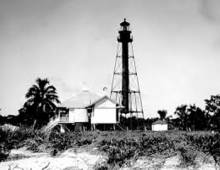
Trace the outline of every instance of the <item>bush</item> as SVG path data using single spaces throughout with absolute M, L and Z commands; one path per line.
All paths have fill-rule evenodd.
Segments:
M 178 152 L 179 150 L 181 161 L 181 165 L 186 166 L 186 167 L 189 166 L 193 166 L 197 163 L 195 163 L 195 159 L 197 155 L 197 153 L 193 147 L 188 145 L 179 145 L 179 147 L 175 149 L 177 149 Z
M 49 137 L 48 137 L 38 130 L 20 128 L 14 132 L 10 131 L 4 131 L 0 129 L 0 161 L 7 159 L 10 149 L 26 146 L 30 150 L 37 152 L 41 151 L 41 146 L 49 150 L 52 156 L 54 156 L 58 153 L 70 148 L 93 144 L 94 146 L 98 146 L 99 151 L 104 152 L 108 157 L 107 164 L 111 167 L 119 167 L 132 160 L 136 160 L 139 156 L 147 156 L 162 155 L 168 157 L 180 153 L 182 164 L 189 166 L 194 165 L 197 154 L 197 151 L 206 153 L 207 154 L 213 156 L 216 163 L 220 163 L 220 134 L 218 133 L 213 134 L 209 132 L 182 132 L 178 131 L 158 132 L 152 132 L 130 131 L 126 132 L 122 131 L 104 132 L 68 132 L 64 133 L 52 132 Z M 98 167 L 104 169 L 108 166 L 104 165 Z
M 10 149 L 12 149 L 8 146 L 7 145 L 7 140 L 4 139 L 7 139 L 7 133 L 8 135 L 9 131 L 3 131 L 0 127 L 0 162 L 6 160 L 8 158 Z
M 139 141 L 140 141 L 141 149 L 141 154 L 144 156 L 149 156 L 154 154 L 159 153 L 162 155 L 164 155 L 171 154 L 174 150 L 174 146 L 173 142 L 176 140 L 174 138 L 170 139 L 170 136 L 164 135 L 166 134 L 158 133 L 149 133 L 151 134 L 144 135 L 141 137 Z
M 57 150 L 58 151 L 63 151 L 72 147 L 77 147 L 91 144 L 93 141 L 93 140 L 92 136 L 86 136 L 80 132 L 71 132 L 61 133 L 55 132 L 51 134 L 48 142 L 49 142 L 50 147 Z
M 209 132 L 186 132 L 172 131 L 170 132 L 157 132 L 141 133 L 131 132 L 128 137 L 124 131 L 124 137 L 115 135 L 110 139 L 104 139 L 99 142 L 99 150 L 105 152 L 108 156 L 108 163 L 111 165 L 117 165 L 121 166 L 127 162 L 132 159 L 136 159 L 141 156 L 146 156 L 163 155 L 167 157 L 174 155 L 179 154 L 181 159 L 181 164 L 185 166 L 191 166 L 195 165 L 195 160 L 197 156 L 198 150 L 213 156 L 214 160 L 218 163 L 220 159 L 220 135 L 218 134 L 213 135 Z
M 65 150 L 69 148 L 73 145 L 74 145 L 77 140 L 79 137 L 80 136 L 70 133 L 72 134 L 68 133 L 61 133 L 55 132 L 51 134 L 49 140 L 49 147 L 58 150 L 56 151 L 61 151 Z
M 220 164 L 220 135 L 219 133 L 201 132 L 199 133 L 189 133 L 187 136 L 188 141 L 190 141 L 192 145 L 196 147 L 197 149 L 198 150 L 206 154 L 211 155 L 214 159 L 216 164 Z
M 0 129 L 0 159 L 1 161 L 7 159 L 8 156 L 11 149 L 16 149 L 25 146 L 29 149 L 35 152 L 38 152 L 39 150 L 38 148 L 40 144 L 44 143 L 45 135 L 38 130 L 31 129 L 25 128 L 22 127 L 14 131 L 6 130 L 7 131 Z
M 108 163 L 110 164 L 122 166 L 126 161 L 130 160 L 130 159 L 135 157 L 135 155 L 138 155 L 137 151 L 139 151 L 138 148 L 138 143 L 135 142 L 135 141 L 127 139 L 123 140 L 118 140 L 112 139 L 114 140 L 108 141 L 103 140 L 101 143 L 101 145 L 100 149 L 105 152 L 107 152 L 108 156 Z
M 40 130 L 36 130 L 28 128 L 24 128 L 22 127 L 15 131 L 10 131 L 7 133 L 7 137 L 6 140 L 7 144 L 10 148 L 14 148 L 16 149 L 25 146 L 27 146 L 29 140 L 35 140 L 31 143 L 36 142 L 38 144 L 44 140 L 45 136 Z

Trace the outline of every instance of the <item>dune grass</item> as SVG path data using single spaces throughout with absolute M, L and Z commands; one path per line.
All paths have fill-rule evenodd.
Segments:
M 184 132 L 178 131 L 158 132 L 146 131 L 148 132 L 140 131 L 98 131 L 76 132 L 59 133 L 55 132 L 49 135 L 43 133 L 39 130 L 25 128 L 21 128 L 13 132 L 11 131 L 4 131 L 0 129 L 0 161 L 7 160 L 10 150 L 26 146 L 24 147 L 34 152 L 50 152 L 53 157 L 58 153 L 66 150 L 70 148 L 78 148 L 82 146 L 90 146 L 97 147 L 100 152 L 108 156 L 107 164 L 112 167 L 117 166 L 122 166 L 131 160 L 135 160 L 144 156 L 150 157 L 157 155 L 168 157 L 178 154 L 180 155 L 183 166 L 193 166 L 198 152 L 202 152 L 213 157 L 216 163 L 220 163 L 220 133 L 203 132 L 205 131 L 197 132 Z

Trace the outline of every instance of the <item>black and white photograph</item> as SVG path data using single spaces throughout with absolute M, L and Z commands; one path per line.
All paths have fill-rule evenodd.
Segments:
M 220 170 L 220 18 L 220 0 L 214 0 L 0 0 L 0 170 Z

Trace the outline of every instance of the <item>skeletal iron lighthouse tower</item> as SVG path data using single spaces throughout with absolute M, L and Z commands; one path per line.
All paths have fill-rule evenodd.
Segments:
M 129 29 L 130 23 L 128 23 L 125 18 L 124 21 L 120 24 L 121 28 L 119 31 L 118 41 L 118 45 L 116 58 L 114 70 L 112 82 L 111 93 L 111 98 L 118 102 L 120 104 L 124 107 L 121 111 L 121 114 L 125 116 L 125 117 L 129 117 L 144 118 L 144 116 L 141 97 L 139 83 L 136 68 L 134 57 L 133 48 L 132 43 L 133 39 L 131 36 L 131 32 Z

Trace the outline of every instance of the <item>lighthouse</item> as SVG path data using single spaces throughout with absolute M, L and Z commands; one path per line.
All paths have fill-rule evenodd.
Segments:
M 124 21 L 119 25 L 121 25 L 121 29 L 119 32 L 118 42 L 121 43 L 122 47 L 122 92 L 122 104 L 124 107 L 123 113 L 128 113 L 129 111 L 129 47 L 128 49 L 129 43 L 131 43 L 133 41 L 131 37 L 131 31 L 129 30 L 129 26 L 130 24 L 124 18 Z
M 113 75 L 111 90 L 111 98 L 116 101 L 123 106 L 123 110 L 122 108 L 121 113 L 127 117 L 144 118 L 144 116 L 141 97 L 139 83 L 137 74 L 135 61 L 134 56 L 132 43 L 133 41 L 132 35 L 131 37 L 130 23 L 125 20 L 127 19 L 124 19 L 124 21 L 120 23 L 120 29 L 118 33 L 119 33 L 117 40 L 118 41 L 118 45 L 115 64 Z

